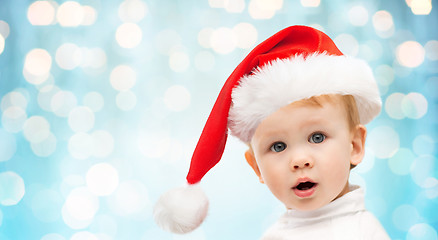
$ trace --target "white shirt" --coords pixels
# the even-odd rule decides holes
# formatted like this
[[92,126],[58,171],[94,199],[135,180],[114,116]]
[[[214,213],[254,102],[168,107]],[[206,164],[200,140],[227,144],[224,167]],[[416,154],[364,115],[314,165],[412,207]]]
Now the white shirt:
[[352,240],[356,239],[367,240],[383,240],[390,239],[386,232],[374,215],[365,209],[364,198],[364,190],[358,186],[350,185],[350,192],[321,208],[311,211],[288,210],[264,235],[261,240],[285,240],[300,239],[311,240],[315,239],[334,240]]

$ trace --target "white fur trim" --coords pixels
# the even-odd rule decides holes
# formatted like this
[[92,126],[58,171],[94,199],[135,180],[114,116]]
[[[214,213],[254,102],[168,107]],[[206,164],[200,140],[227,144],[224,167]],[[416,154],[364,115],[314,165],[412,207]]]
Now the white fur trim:
[[285,59],[277,59],[255,70],[253,74],[242,77],[239,85],[232,90],[232,105],[230,109],[228,125],[232,134],[245,142],[249,142],[260,122],[265,118],[282,107],[295,101],[326,94],[353,95],[356,101],[361,123],[365,124],[371,121],[380,111],[381,101],[377,85],[374,79],[371,69],[365,61],[346,56],[339,56],[323,54],[315,54],[305,57],[300,55]]
[[198,227],[203,221],[207,215],[209,202],[206,196],[198,184],[194,184],[174,189],[162,195],[154,207],[154,217],[157,224],[165,230],[180,234],[192,231]]

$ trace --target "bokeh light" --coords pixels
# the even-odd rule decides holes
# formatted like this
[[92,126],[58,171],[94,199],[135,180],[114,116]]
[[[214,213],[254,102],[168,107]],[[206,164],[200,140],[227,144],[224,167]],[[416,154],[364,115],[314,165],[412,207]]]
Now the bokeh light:
[[100,163],[92,166],[88,171],[86,177],[87,186],[90,191],[94,194],[98,196],[106,196],[112,194],[117,187],[119,183],[119,179],[117,171],[113,166],[107,163]]
[[1,172],[0,175],[0,204],[4,206],[10,206],[18,204],[22,199],[25,193],[25,185],[23,180],[21,176],[16,173],[11,171],[6,171],[8,172]]
[[[126,0],[114,1],[86,0],[35,0],[31,1],[0,1],[0,239],[78,240],[83,239],[113,240],[118,239],[257,239],[284,213],[284,209],[264,185],[260,185],[243,158],[247,146],[230,136],[221,162],[208,173],[202,182],[211,203],[208,221],[191,234],[176,236],[161,230],[153,221],[153,204],[163,192],[184,183],[192,154],[209,113],[224,82],[242,59],[259,43],[279,30],[291,24],[311,26],[326,33],[344,54],[368,62],[375,77],[382,101],[382,109],[377,118],[368,124],[364,159],[351,171],[350,182],[366,188],[365,202],[367,207],[380,221],[392,239],[437,239],[438,177],[437,161],[438,147],[436,138],[438,86],[438,29],[434,26],[438,12],[433,0],[324,1],[316,0],[285,1],[281,0],[237,0],[167,1]],[[223,230],[218,234],[217,225]]]
[[134,23],[124,23],[117,28],[116,35],[115,37],[118,44],[123,48],[133,48],[138,46],[142,40],[143,35],[142,31],[140,27]]
[[126,0],[121,3],[119,7],[118,14],[120,18],[123,22],[138,22],[144,18],[146,14],[147,10],[147,6],[145,2],[140,0]]
[[118,187],[113,194],[109,197],[108,202],[109,206],[114,212],[120,216],[127,216],[141,213],[142,210],[149,204],[149,200],[147,190],[145,186],[140,182],[132,180],[126,181],[120,183]]
[[29,21],[32,25],[49,25],[54,23],[56,10],[53,2],[45,1],[34,1],[29,7],[27,13],[27,17]]
[[403,66],[407,67],[412,68],[416,67],[423,63],[425,56],[425,52],[423,48],[418,42],[412,41],[407,41],[398,46],[397,51],[396,49],[397,58],[398,62]]
[[378,126],[370,131],[367,141],[368,147],[371,148],[376,157],[385,159],[391,157],[399,150],[400,142],[399,136],[397,132],[391,127],[387,126]]
[[113,88],[119,91],[126,91],[133,87],[135,84],[137,78],[137,74],[136,73],[130,66],[124,65],[120,65],[118,66],[112,70],[110,77],[110,82]]
[[58,7],[57,11],[56,18],[60,25],[64,27],[75,27],[79,26],[82,22],[84,17],[84,10],[81,5],[77,2],[75,1],[65,1]]
[[7,161],[13,157],[16,151],[17,146],[15,136],[7,132],[2,129],[0,129],[0,146],[2,146],[2,151],[0,151],[0,162]]
[[357,26],[363,26],[367,24],[369,17],[368,11],[364,6],[358,5],[357,6],[353,6],[348,12],[348,18],[352,25]]
[[184,87],[180,85],[174,85],[166,90],[164,97],[164,101],[166,105],[170,110],[175,111],[182,111],[186,109],[190,104],[191,100],[191,95],[189,91]]

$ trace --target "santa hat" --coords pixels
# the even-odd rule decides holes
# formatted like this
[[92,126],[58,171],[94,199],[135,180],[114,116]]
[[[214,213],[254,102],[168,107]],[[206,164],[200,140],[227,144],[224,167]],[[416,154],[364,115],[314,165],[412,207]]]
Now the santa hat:
[[361,60],[343,55],[330,38],[322,32],[313,28],[304,26],[291,26],[277,33],[254,48],[232,73],[225,83],[215,103],[198,142],[192,158],[189,172],[187,176],[187,186],[173,190],[163,195],[159,200],[154,209],[155,220],[162,228],[177,233],[185,233],[196,229],[202,222],[207,214],[208,206],[208,199],[197,184],[208,171],[219,162],[224,151],[229,129],[230,133],[246,143],[250,142],[256,128],[262,120],[282,107],[295,101],[325,94],[332,94],[351,95],[355,98],[361,123],[365,124],[369,122],[380,112],[381,102],[378,89],[371,70],[367,63]]

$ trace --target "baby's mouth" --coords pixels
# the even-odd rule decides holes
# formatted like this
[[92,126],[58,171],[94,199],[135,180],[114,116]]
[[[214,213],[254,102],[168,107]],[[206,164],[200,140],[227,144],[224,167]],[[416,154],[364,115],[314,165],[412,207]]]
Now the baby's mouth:
[[297,189],[301,191],[307,190],[312,188],[315,187],[316,183],[311,182],[309,181],[305,181],[307,182],[302,182],[297,185],[298,186],[293,187],[293,189]]
[[309,179],[303,178],[305,179],[300,179],[299,181],[292,189],[296,196],[300,197],[301,198],[307,198],[312,196],[313,195],[318,184]]

